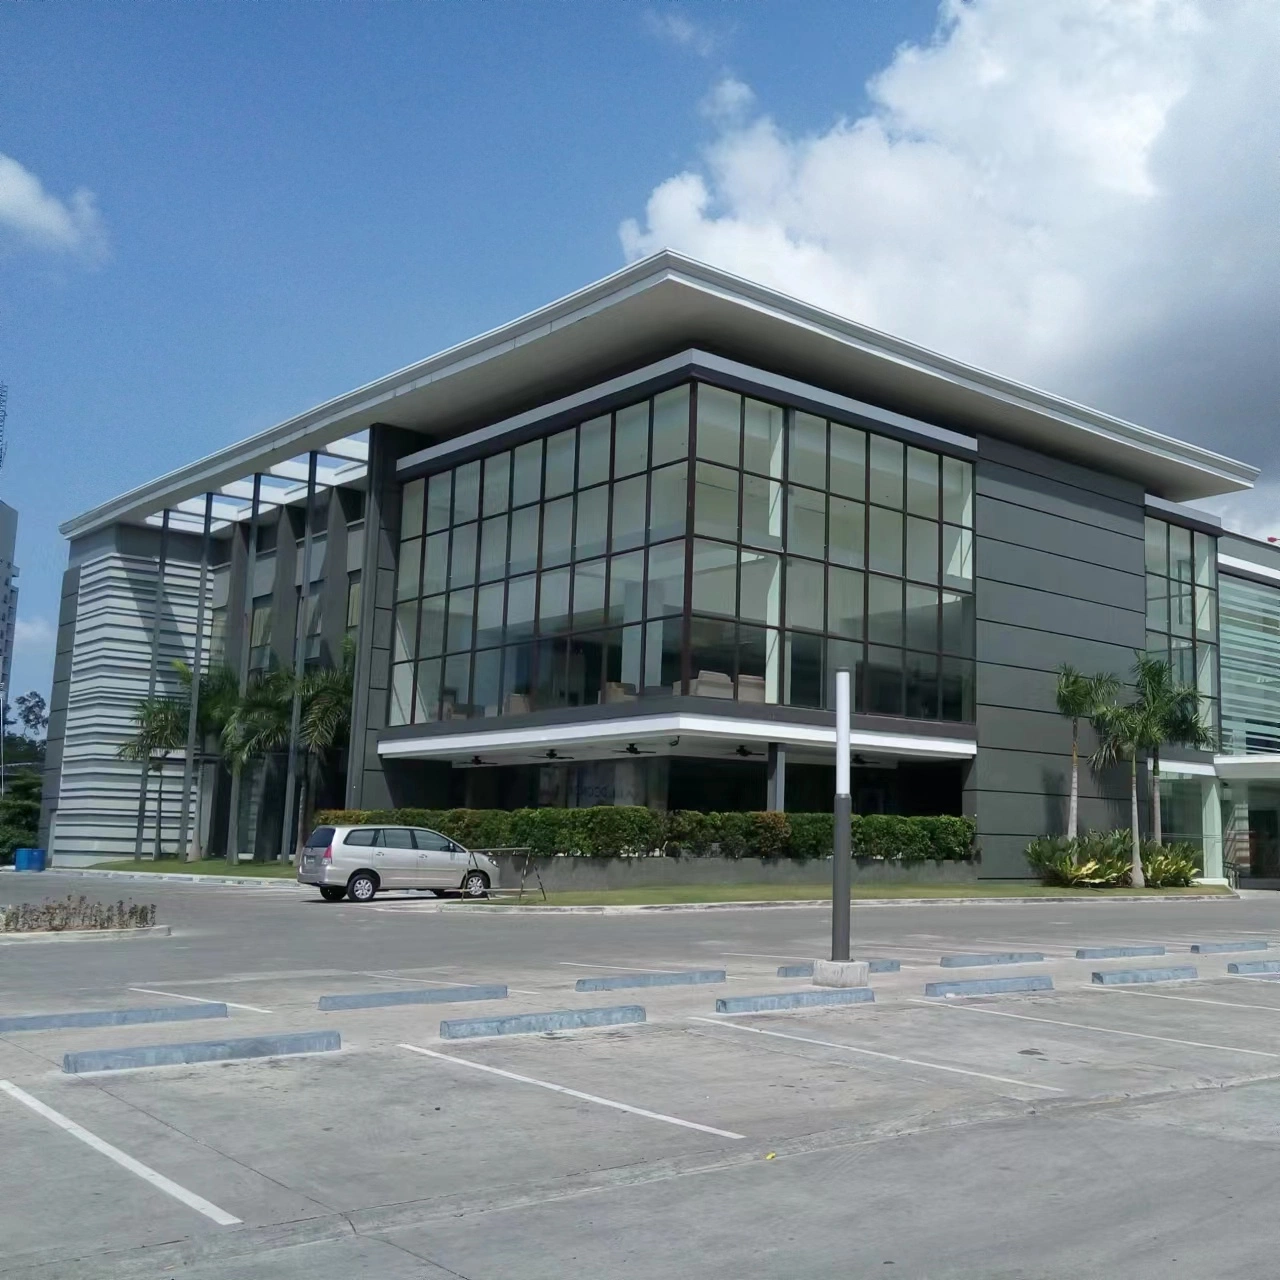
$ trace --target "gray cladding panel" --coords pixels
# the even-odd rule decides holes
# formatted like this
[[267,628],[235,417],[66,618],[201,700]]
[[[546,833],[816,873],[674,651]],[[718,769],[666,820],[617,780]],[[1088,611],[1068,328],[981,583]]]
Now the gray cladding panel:
[[1139,508],[1144,505],[1145,495],[1142,486],[1132,481],[1093,470],[1075,463],[1052,457],[998,438],[979,436],[979,469],[984,471],[988,464],[1014,469],[1090,492],[1130,503]]
[[[1070,753],[1049,752],[992,747],[980,749],[969,784],[978,792],[1043,793],[1068,794],[1070,782]],[[1088,766],[1086,744],[1082,744],[1079,784],[1081,796],[1127,796],[1128,777],[1123,767],[1112,769],[1100,776]]]
[[[979,621],[977,625],[977,654],[988,664],[1023,666],[1044,671],[1055,671],[1065,662],[1085,672],[1109,672],[1124,677],[1133,665],[1135,645],[1120,645],[1002,624]],[[998,702],[996,698],[983,697],[981,689],[978,694],[983,701]]]
[[975,478],[978,497],[998,499],[1131,537],[1142,537],[1144,516],[1142,508],[1130,502],[1083,489],[1052,479],[992,463],[979,464]]
[[[978,801],[982,817],[984,834],[1018,836],[1027,841],[1044,832],[1062,833],[1067,827],[1069,799],[1067,794],[979,793]],[[1127,805],[1122,798],[1101,799],[1094,797],[1082,797],[1079,804],[1079,831],[1095,829],[1111,830],[1128,825]]]
[[1058,555],[1037,548],[980,536],[976,541],[976,563],[981,569],[981,580],[1050,590],[1062,596],[1122,608],[1142,607],[1145,590],[1144,574],[1088,563]]
[[975,504],[975,531],[979,535],[1034,548],[1096,565],[1104,565],[1139,574],[1145,573],[1145,551],[1142,538],[1098,527],[1081,520],[1067,518],[979,494]]
[[[1077,637],[1131,649],[1144,647],[1145,639],[1145,597],[1137,596],[1140,609],[1124,608],[1059,595],[1048,589],[1041,590],[980,579],[976,584],[976,613],[980,622],[1006,624],[1037,632],[1047,632],[1064,637]],[[1029,645],[1035,645],[1034,638],[1029,637]]]

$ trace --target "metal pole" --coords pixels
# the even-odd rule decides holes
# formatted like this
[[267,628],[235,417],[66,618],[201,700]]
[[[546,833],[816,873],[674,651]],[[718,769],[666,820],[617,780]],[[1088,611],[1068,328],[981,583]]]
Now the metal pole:
[[293,685],[288,749],[284,812],[282,823],[281,851],[280,860],[287,860],[292,854],[293,810],[297,785],[297,745],[300,727],[301,701],[300,682],[305,669],[306,611],[310,595],[310,574],[313,508],[316,485],[317,451],[309,453],[308,485],[305,509],[302,578],[295,621]]
[[834,816],[832,946],[831,960],[835,962],[847,962],[850,958],[851,803],[850,784],[850,673],[845,667],[836,671],[836,779]]
[[[153,611],[152,632],[152,648],[148,681],[148,700],[154,697],[157,678],[160,642],[160,629],[163,595],[164,574],[166,562],[169,528],[169,509],[163,510],[159,554],[157,564],[156,594]],[[142,761],[142,774],[140,783],[134,854],[134,861],[141,861],[146,802],[151,761],[149,757]],[[157,829],[163,814],[157,814]]]
[[184,757],[183,788],[178,846],[180,858],[188,858],[188,836],[190,832],[192,799],[191,793],[198,733],[199,693],[203,661],[203,633],[205,614],[207,581],[210,552],[213,494],[208,491],[205,501],[197,606],[188,716],[187,738]]
[[6,796],[6,787],[4,763],[4,740],[7,735],[7,697],[8,689],[0,685],[0,796]]
[[[252,641],[253,600],[255,588],[257,539],[260,513],[261,473],[254,473],[253,494],[248,539],[247,558],[241,609],[241,631],[242,637],[238,675],[238,696],[243,699],[247,690]],[[239,858],[239,809],[242,774],[240,766],[232,766],[227,835],[226,862],[235,864]]]

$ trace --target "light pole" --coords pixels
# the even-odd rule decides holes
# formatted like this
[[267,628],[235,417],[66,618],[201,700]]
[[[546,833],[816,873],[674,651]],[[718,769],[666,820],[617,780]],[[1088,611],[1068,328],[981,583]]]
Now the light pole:
[[7,688],[0,685],[0,796],[6,795],[6,779],[4,763],[4,740],[7,734]]
[[832,962],[848,962],[850,958],[850,889],[851,837],[850,750],[850,672],[843,668],[836,671],[836,770],[832,883],[832,937],[831,958]]

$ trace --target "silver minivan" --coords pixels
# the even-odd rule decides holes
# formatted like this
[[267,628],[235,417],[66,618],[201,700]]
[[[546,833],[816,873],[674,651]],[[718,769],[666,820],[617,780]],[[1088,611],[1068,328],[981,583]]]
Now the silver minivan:
[[484,897],[498,880],[499,868],[491,858],[468,849],[440,833],[426,828],[386,825],[330,826],[317,826],[305,844],[297,864],[298,883],[316,885],[325,901],[337,902],[345,896],[356,902],[369,902],[380,889],[432,890],[438,895],[450,890],[475,898]]

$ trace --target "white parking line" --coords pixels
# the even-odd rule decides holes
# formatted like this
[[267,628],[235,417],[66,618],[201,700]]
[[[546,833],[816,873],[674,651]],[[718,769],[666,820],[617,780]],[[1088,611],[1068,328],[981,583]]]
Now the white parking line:
[[919,1067],[978,1078],[1024,1088],[1056,1092],[1064,1092],[1061,1088],[1023,1080],[1019,1080],[963,1068],[915,1059],[840,1043],[732,1023],[706,1017],[692,1016],[689,1020],[730,1029],[820,1046]]
[[1205,998],[1179,996],[1163,993],[1140,991],[1117,987],[1090,986],[1081,989],[1101,994],[1118,994],[1221,1006],[1230,1008],[1262,1010],[1280,1014],[1280,1007],[1240,1002],[1216,1000]]
[[502,1077],[517,1082],[537,1086],[562,1094],[635,1115],[734,1140],[744,1139],[745,1135],[705,1125],[608,1099],[563,1086],[529,1077],[466,1059],[456,1057],[409,1044],[399,1044],[400,1048],[419,1054]]
[[1266,1057],[1274,1059],[1280,1058],[1280,1053],[1259,1050],[1242,1047],[1195,1041],[1092,1025],[1020,1014],[970,1005],[946,1004],[923,1000],[916,1000],[912,1002],[930,1006],[1046,1024],[1146,1040]]
[[578,962],[557,962],[562,965],[572,967],[583,967],[593,969],[600,969],[612,972],[634,972],[655,974],[662,973],[682,972],[678,970],[646,968],[618,965],[608,965]]
[[0,1080],[0,1090],[94,1149],[162,1191],[222,1226],[237,1225],[241,1220],[138,1161],[6,1080]]
[[263,1014],[272,1014],[271,1010],[260,1007],[226,1001],[220,1001],[154,989],[134,987],[129,987],[128,990],[139,993],[156,995],[193,1002],[207,1004],[222,1004],[229,1008],[233,1008]]
[[[425,978],[413,978],[369,971],[360,971],[362,975],[389,980],[416,984],[431,983],[447,986],[463,987],[477,985],[476,983],[466,983],[442,979],[432,975]],[[539,995],[544,993],[537,991],[507,987],[508,991],[520,994]]]

